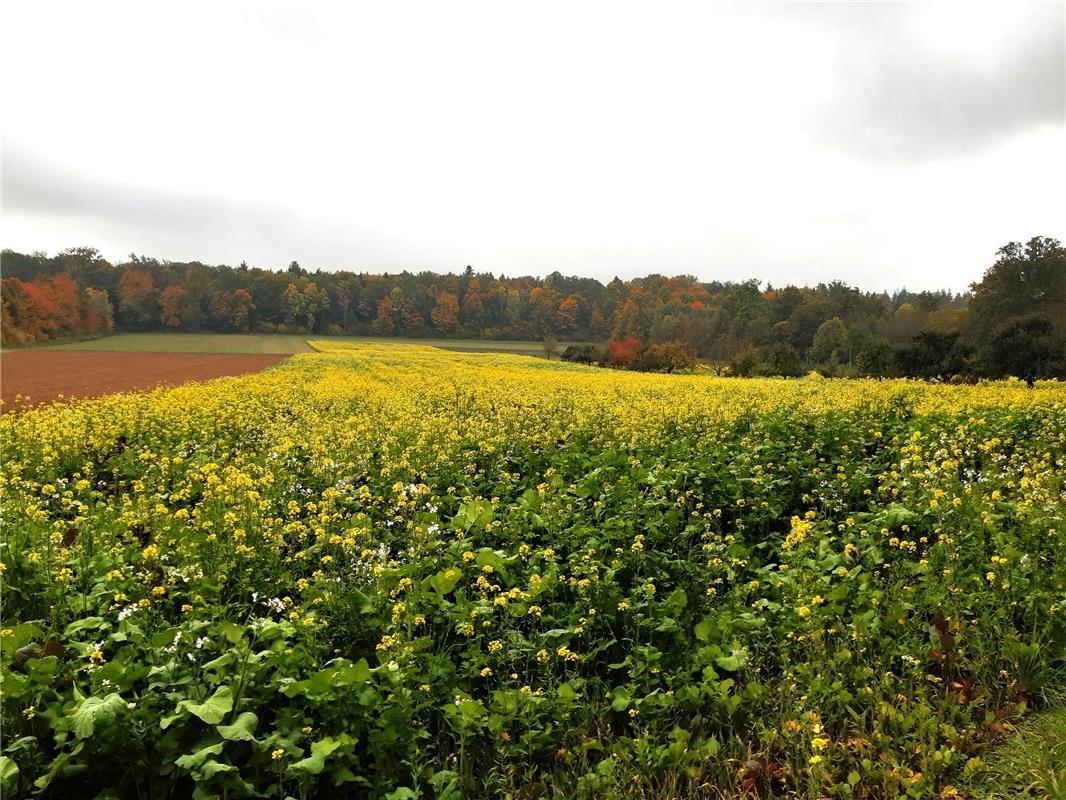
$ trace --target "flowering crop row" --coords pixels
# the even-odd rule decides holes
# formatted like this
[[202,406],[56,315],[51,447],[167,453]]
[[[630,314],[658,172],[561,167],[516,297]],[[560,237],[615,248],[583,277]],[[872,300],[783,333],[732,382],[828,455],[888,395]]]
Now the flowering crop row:
[[415,346],[318,343],[318,350],[259,374],[0,417],[3,444],[3,749],[0,777],[11,797],[513,797],[946,796],[962,773],[980,769],[979,748],[1066,679],[1064,500],[1066,391],[1061,384],[944,386],[898,381],[753,380],[613,373],[513,356],[458,354]]

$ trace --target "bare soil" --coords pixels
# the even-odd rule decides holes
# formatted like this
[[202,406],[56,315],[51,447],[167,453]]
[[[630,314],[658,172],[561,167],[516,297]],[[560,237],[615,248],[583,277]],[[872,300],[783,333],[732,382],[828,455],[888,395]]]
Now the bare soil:
[[258,371],[288,358],[286,354],[244,354],[29,350],[0,354],[0,412],[55,402],[58,398],[86,398],[121,392],[148,390],[159,386],[206,380]]

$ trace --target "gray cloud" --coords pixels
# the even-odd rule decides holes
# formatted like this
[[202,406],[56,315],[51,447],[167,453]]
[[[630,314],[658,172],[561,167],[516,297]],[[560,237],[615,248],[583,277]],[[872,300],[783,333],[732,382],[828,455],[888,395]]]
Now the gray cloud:
[[[0,67],[23,78],[0,85],[5,122],[3,245],[24,251],[90,245],[116,260],[132,250],[161,258],[282,267],[293,257],[309,268],[385,271],[474,267],[511,274],[545,274],[555,269],[605,279],[651,272],[691,272],[709,280],[756,276],[778,283],[842,278],[872,288],[966,286],[1004,242],[1040,234],[1062,237],[1066,203],[1055,179],[1065,171],[1063,4],[909,3],[672,3],[650,15],[640,4],[585,3],[528,11],[487,0],[407,5],[323,3],[310,16],[279,0],[182,6],[182,13],[158,13],[130,0],[98,6],[61,0],[13,5],[12,25],[25,32],[0,47]],[[213,58],[189,58],[190,47]]]
[[[876,162],[905,163],[969,156],[992,147],[1016,135],[1045,126],[1066,125],[1066,4],[1031,4],[1019,25],[1004,27],[993,48],[974,56],[942,51],[918,35],[914,15],[922,12],[921,4],[880,5],[852,4],[807,6],[798,14],[806,23],[835,32],[839,94],[824,108],[815,126],[828,144]],[[990,7],[954,5],[961,23],[969,13],[996,14]]]
[[[394,257],[397,249],[352,225],[323,224],[280,206],[234,201],[213,195],[170,191],[103,179],[79,170],[64,168],[23,147],[5,141],[2,166],[4,212],[9,215],[56,220],[59,225],[74,227],[78,222],[108,238],[128,243],[135,250],[176,260],[215,259],[233,264],[245,259],[262,266],[283,266],[279,259],[304,257],[292,248],[313,242],[315,255],[328,264],[374,269]],[[71,240],[62,246],[82,244]]]

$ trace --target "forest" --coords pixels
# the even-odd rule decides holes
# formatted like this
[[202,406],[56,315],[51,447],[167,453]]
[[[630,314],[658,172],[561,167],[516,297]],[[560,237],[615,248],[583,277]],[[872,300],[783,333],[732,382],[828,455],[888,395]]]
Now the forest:
[[719,374],[794,376],[815,370],[827,376],[903,376],[960,380],[1011,375],[1028,380],[1066,376],[1066,249],[1056,240],[1038,235],[1025,243],[1009,242],[967,292],[929,291],[867,292],[839,281],[809,286],[764,286],[759,280],[701,281],[691,276],[652,275],[607,283],[553,272],[543,278],[497,276],[468,267],[461,273],[408,272],[385,274],[307,270],[294,260],[286,270],[167,261],[132,254],[123,263],[111,264],[94,248],[76,247],[56,255],[2,251],[2,344],[13,347],[97,336],[113,331],[202,331],[488,339],[544,339],[547,354],[623,368],[673,370],[702,362]]

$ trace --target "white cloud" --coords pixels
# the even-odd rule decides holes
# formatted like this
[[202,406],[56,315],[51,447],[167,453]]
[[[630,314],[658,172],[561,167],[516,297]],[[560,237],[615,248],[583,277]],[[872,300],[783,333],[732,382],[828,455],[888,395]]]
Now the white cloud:
[[[841,278],[868,288],[963,286],[977,277],[1004,241],[1041,234],[1062,236],[1065,121],[1047,122],[1055,103],[1025,69],[1027,40],[1045,10],[987,12],[960,26],[960,12],[877,4],[835,9],[775,5],[419,3],[296,5],[260,2],[237,4],[22,4],[5,7],[4,75],[5,144],[4,245],[26,250],[93,244],[115,259],[131,251],[167,258],[282,266],[295,257],[305,266],[377,270],[478,268],[511,274],[561,271],[600,277],[686,272],[710,279],[761,277],[778,284]],[[1035,100],[1001,108],[1004,119],[924,116],[921,103],[898,103],[899,119],[878,117],[879,98],[893,98],[914,64],[932,71],[949,64],[952,80],[930,74],[941,94],[956,91],[981,110],[981,81],[998,74],[997,87]],[[1051,64],[1065,46],[1043,30],[1032,63]],[[855,41],[871,47],[869,87],[857,82]],[[873,152],[863,142],[880,124],[889,134]],[[1000,56],[1015,66],[995,72]]]

